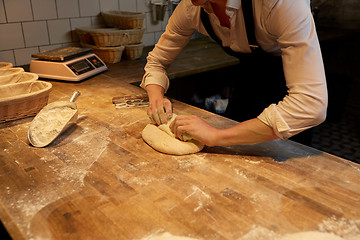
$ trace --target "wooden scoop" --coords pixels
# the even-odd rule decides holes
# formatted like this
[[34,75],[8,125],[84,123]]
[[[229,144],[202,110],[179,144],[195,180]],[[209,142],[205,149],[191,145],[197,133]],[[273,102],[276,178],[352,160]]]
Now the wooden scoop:
[[80,91],[75,91],[71,97],[70,101],[57,101],[49,104],[42,109],[31,122],[28,131],[28,138],[31,144],[35,147],[44,147],[48,145],[53,141],[71,125],[77,122],[78,112],[77,106],[74,102],[80,94]]

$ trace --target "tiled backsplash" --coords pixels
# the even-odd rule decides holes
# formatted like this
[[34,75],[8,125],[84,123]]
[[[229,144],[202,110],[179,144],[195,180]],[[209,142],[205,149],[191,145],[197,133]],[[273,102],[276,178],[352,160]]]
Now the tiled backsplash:
[[149,0],[0,0],[0,62],[10,62],[17,66],[29,64],[31,59],[31,54],[50,49],[69,46],[79,46],[79,41],[78,36],[74,30],[78,27],[100,25],[104,24],[101,15],[101,11],[111,10],[146,12],[144,23],[146,30],[143,37],[144,46],[150,46],[155,44],[165,28],[169,15],[169,9],[165,14],[164,21],[153,21],[151,6],[148,4]]

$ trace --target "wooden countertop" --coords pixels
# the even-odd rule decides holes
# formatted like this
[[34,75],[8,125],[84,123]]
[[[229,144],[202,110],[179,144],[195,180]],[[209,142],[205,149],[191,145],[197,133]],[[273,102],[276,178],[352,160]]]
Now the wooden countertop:
[[[206,239],[276,239],[285,234],[307,231],[319,231],[332,232],[348,239],[360,236],[360,165],[290,141],[279,140],[255,145],[223,147],[207,147],[200,153],[184,156],[172,156],[156,152],[141,139],[141,131],[149,122],[145,108],[129,109],[115,109],[111,97],[143,93],[143,90],[128,83],[140,81],[143,71],[143,58],[109,66],[109,71],[79,83],[54,82],[49,101],[67,100],[76,89],[82,93],[76,102],[79,109],[78,122],[46,148],[35,148],[29,145],[26,132],[33,117],[0,124],[0,218],[13,239],[148,239],[157,234],[166,233],[170,235]],[[178,114],[197,114],[214,126],[225,128],[234,125],[233,121],[174,100],[174,111]]]

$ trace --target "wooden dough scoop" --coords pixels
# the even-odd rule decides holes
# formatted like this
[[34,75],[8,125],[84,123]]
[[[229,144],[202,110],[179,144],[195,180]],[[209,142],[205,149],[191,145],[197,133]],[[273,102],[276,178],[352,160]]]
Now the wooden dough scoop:
[[48,145],[52,142],[72,124],[76,123],[78,115],[78,109],[75,101],[80,94],[80,91],[75,91],[71,97],[70,101],[57,101],[49,104],[42,109],[35,117],[30,124],[28,131],[28,138],[30,143],[35,147],[44,147]]

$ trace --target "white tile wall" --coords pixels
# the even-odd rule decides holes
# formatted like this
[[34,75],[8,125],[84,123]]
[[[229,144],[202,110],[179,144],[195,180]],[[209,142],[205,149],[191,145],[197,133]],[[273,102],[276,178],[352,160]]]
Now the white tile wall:
[[0,1],[0,23],[6,23],[6,18],[5,14],[4,5],[3,1]]
[[25,46],[28,47],[32,47],[42,45],[48,45],[49,43],[49,34],[48,36],[46,21],[37,21],[33,22],[26,22],[22,23],[23,31],[25,42]]
[[17,65],[25,65],[29,63],[31,59],[31,54],[36,53],[38,50],[38,48],[36,47],[32,48],[28,48],[18,49],[14,50],[14,53]]
[[101,0],[100,3],[100,7],[101,11],[111,10],[118,9],[119,9],[119,2],[116,0]]
[[32,5],[32,9],[34,17],[34,20],[44,20],[55,19],[57,18],[57,14],[55,0],[33,0],[31,1]]
[[136,4],[137,6],[137,4],[135,0],[123,0],[121,1],[120,2],[120,9],[124,11],[137,11]]
[[1,61],[5,62],[9,62],[14,63],[15,61],[14,52],[11,50],[7,50],[9,51],[0,51],[0,57]]
[[79,17],[80,12],[79,11],[79,6],[78,1],[70,0],[57,0],[56,3],[58,15],[59,18],[72,18]]
[[169,14],[166,14],[164,21],[152,21],[152,15],[150,6],[148,4],[149,0],[0,0],[0,61],[12,62],[16,66],[29,64],[31,59],[31,54],[46,50],[72,45],[79,46],[78,38],[75,32],[76,27],[103,25],[104,23],[100,13],[105,10],[137,11],[147,13],[144,22],[146,29],[143,39],[145,46],[149,46],[154,45],[165,28]]
[[50,39],[50,43],[53,44],[63,43],[67,43],[72,41],[71,36],[70,20],[68,19],[60,19],[58,20],[49,20],[48,23],[48,28]]
[[149,12],[150,10],[150,6],[147,4],[151,1],[147,0],[133,0],[136,1],[137,7],[137,11],[144,12]]
[[11,23],[9,24],[0,24],[0,50],[5,50],[19,48],[24,48],[25,46],[23,36],[21,23]]
[[94,16],[99,14],[100,12],[100,7],[99,0],[79,0],[80,10],[80,16],[84,17],[87,16]]
[[33,19],[30,0],[4,0],[4,4],[7,18],[8,23],[12,22],[31,21],[33,20]]

